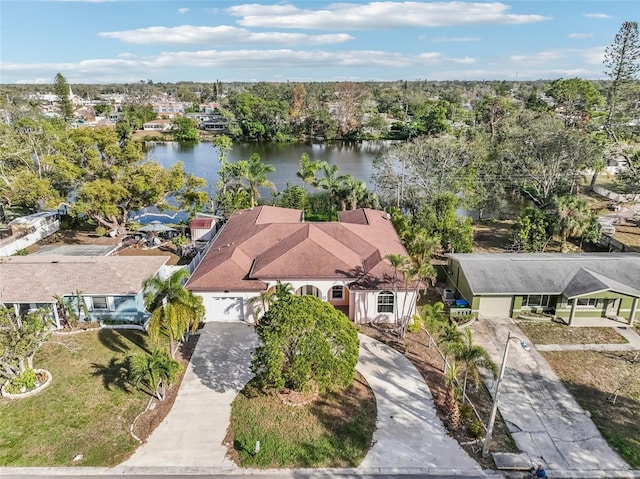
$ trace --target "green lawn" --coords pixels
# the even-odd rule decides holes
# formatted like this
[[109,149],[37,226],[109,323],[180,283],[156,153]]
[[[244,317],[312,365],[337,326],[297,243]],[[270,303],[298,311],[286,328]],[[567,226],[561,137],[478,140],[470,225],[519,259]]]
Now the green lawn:
[[[38,395],[18,400],[0,399],[0,466],[114,466],[128,457],[138,445],[129,434],[129,426],[133,420],[146,406],[149,396],[133,388],[125,379],[125,356],[139,352],[145,347],[146,335],[139,331],[102,329],[71,336],[53,336],[35,357],[34,367],[48,369],[53,375],[52,384]],[[73,457],[83,454],[82,460],[73,462]]]
[[[305,406],[285,405],[278,395],[264,395],[251,384],[247,385],[234,401],[232,408],[231,426],[228,436],[233,442],[237,462],[244,467],[273,468],[324,467],[355,467],[361,462],[370,447],[376,419],[375,397],[362,377],[358,374],[353,384],[341,392],[326,395]],[[255,453],[256,440],[261,442],[259,453]]]

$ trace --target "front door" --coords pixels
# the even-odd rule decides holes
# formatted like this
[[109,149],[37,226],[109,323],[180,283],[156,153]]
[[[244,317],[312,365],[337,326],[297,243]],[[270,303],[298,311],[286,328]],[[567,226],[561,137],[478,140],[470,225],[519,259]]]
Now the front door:
[[607,299],[605,314],[606,317],[616,316],[618,315],[619,303],[619,299]]

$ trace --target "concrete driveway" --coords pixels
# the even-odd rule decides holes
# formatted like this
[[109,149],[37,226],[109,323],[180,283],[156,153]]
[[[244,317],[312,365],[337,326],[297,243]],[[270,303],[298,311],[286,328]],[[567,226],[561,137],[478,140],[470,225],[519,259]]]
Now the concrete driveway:
[[[555,374],[543,357],[533,346],[527,351],[520,347],[516,341],[511,341],[506,370],[499,400],[499,410],[507,424],[518,447],[530,457],[532,463],[543,463],[552,477],[558,477],[561,470],[598,472],[605,475],[597,477],[616,477],[616,472],[629,470],[629,466],[613,451],[602,437],[586,411],[582,409]],[[483,345],[498,364],[501,360],[509,331],[530,344],[528,339],[511,319],[491,319],[480,319],[471,326],[475,343]],[[492,377],[487,377],[486,381],[490,391],[494,392],[495,386]],[[582,475],[573,475],[569,477],[593,477],[586,473]]]
[[193,468],[213,467],[235,469],[235,464],[226,457],[227,449],[223,444],[229,422],[232,401],[252,376],[250,370],[251,357],[259,341],[253,327],[241,322],[214,322],[206,324],[202,331],[173,407],[165,419],[153,432],[146,443],[136,450],[132,456],[118,467],[146,467],[173,466]]
[[[250,364],[252,354],[258,342],[253,327],[239,323],[208,323],[201,334],[174,406],[163,422],[131,457],[114,470],[129,474],[142,470],[155,471],[169,467],[173,470],[232,472],[241,470],[226,457],[227,450],[223,443],[229,422],[232,400],[251,377]],[[479,466],[448,434],[437,416],[431,393],[417,370],[405,357],[392,348],[364,335],[360,335],[361,347],[357,369],[365,378],[375,393],[378,415],[373,447],[356,470],[360,473],[407,472],[466,474],[470,477],[484,476]]]

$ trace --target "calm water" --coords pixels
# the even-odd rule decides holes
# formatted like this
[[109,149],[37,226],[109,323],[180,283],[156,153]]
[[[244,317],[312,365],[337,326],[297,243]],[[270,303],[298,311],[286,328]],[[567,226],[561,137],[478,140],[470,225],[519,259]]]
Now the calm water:
[[[281,144],[260,144],[250,143],[234,144],[229,156],[230,161],[248,159],[254,153],[258,153],[264,163],[273,165],[277,170],[268,177],[280,191],[286,188],[287,183],[302,184],[296,174],[300,167],[301,154],[307,153],[312,160],[324,161],[339,166],[339,174],[348,174],[365,181],[370,188],[374,187],[371,177],[374,172],[373,161],[377,154],[391,142],[386,141],[362,141],[360,142],[342,142],[315,144],[309,143]],[[167,167],[178,161],[182,161],[186,172],[206,179],[209,193],[213,193],[220,166],[218,150],[210,143],[203,142],[191,144],[173,142],[161,143],[146,142],[146,158]]]

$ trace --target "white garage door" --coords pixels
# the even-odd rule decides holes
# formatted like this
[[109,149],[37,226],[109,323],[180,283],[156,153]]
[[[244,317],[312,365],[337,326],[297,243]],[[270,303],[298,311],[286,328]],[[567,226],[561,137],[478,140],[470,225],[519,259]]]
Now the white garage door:
[[512,304],[512,299],[511,295],[506,297],[481,297],[480,300],[478,312],[480,316],[487,317],[510,317]]
[[238,297],[220,297],[204,296],[204,305],[206,309],[206,314],[205,321],[236,321],[244,319],[243,312],[243,299]]

